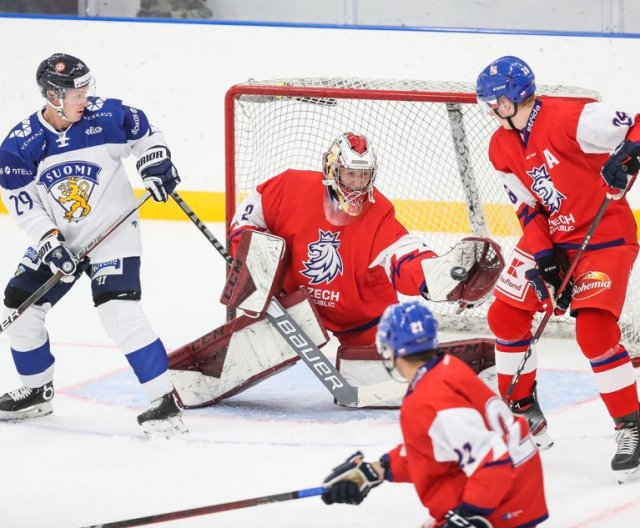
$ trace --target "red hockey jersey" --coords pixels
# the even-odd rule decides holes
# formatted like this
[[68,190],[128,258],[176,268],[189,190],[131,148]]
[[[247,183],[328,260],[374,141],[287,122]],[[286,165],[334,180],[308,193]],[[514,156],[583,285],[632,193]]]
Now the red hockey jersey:
[[[638,122],[623,112],[614,110],[601,103],[583,103],[565,100],[545,99],[536,101],[525,129],[520,132],[500,128],[493,135],[489,149],[490,160],[502,177],[512,203],[516,206],[524,234],[524,244],[535,256],[554,246],[569,249],[580,245],[606,194],[607,188],[599,173],[609,154],[626,136],[637,141],[640,137]],[[589,250],[625,244],[637,244],[636,224],[626,198],[624,198],[610,203],[589,244]]]
[[404,442],[386,455],[389,463],[388,479],[395,482],[412,482],[421,500],[436,520],[440,522],[448,510],[464,504],[484,514],[494,527],[507,528],[522,526],[534,526],[548,517],[544,494],[543,477],[540,457],[524,419],[513,415],[505,403],[486,386],[465,363],[453,356],[443,355],[422,366],[410,386],[401,406],[400,419]]
[[303,286],[307,288],[325,326],[333,332],[358,331],[374,326],[387,306],[397,301],[397,291],[409,295],[419,295],[425,283],[420,260],[436,255],[416,236],[409,234],[396,218],[393,204],[376,189],[373,194],[375,203],[370,203],[365,212],[345,226],[335,226],[326,219],[323,205],[327,188],[323,183],[324,175],[320,172],[289,169],[259,185],[256,192],[248,196],[238,208],[231,225],[230,238],[233,245],[244,229],[259,229],[280,236],[286,241],[290,262],[283,285],[284,292],[291,292]]

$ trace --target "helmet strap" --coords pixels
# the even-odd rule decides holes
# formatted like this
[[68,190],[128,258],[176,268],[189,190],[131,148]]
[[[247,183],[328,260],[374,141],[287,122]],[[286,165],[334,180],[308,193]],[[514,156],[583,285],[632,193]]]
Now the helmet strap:
[[56,90],[56,96],[60,103],[59,105],[55,105],[45,94],[45,99],[47,104],[54,109],[59,117],[65,121],[69,121],[63,110],[64,106],[63,100],[65,95],[60,91]]

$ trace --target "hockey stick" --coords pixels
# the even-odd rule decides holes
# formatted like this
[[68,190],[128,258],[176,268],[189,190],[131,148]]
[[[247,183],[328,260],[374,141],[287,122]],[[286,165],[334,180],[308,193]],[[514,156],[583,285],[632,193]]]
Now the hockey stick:
[[277,502],[292,500],[320,495],[326,490],[322,487],[315,487],[301,490],[230,502],[207,506],[136,518],[102,524],[88,526],[83,528],[124,528],[158,523],[167,521],[183,519],[192,517],[250,507]]
[[[586,248],[595,230],[602,218],[611,199],[618,199],[608,194],[601,204],[593,220],[564,277],[555,295],[556,300],[561,297],[568,284],[582,254]],[[529,358],[532,354],[533,348],[540,338],[542,333],[551,317],[551,312],[544,315],[532,337],[531,342],[518,367],[505,393],[504,400],[508,401],[515,388]]]
[[[352,386],[324,355],[275,297],[270,301],[266,316],[274,328],[331,393],[339,404],[350,407],[360,407],[377,405],[398,395],[398,382],[391,379],[387,382],[383,382],[360,387]],[[177,204],[229,264],[233,263],[233,259],[226,249],[193,211],[175,191],[171,195]]]
[[[0,333],[4,331],[20,316],[32,305],[34,304],[60,281],[63,276],[62,272],[58,271],[26,299],[20,306],[10,313],[7,318],[0,322]],[[115,222],[111,225],[103,232],[91,241],[75,255],[74,259],[77,263],[83,259],[100,243],[115,230],[151,196],[147,190],[142,196],[117,218]]]

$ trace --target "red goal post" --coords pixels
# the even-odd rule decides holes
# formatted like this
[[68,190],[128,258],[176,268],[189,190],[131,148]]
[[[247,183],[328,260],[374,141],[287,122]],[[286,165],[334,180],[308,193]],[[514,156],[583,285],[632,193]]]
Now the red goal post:
[[[349,131],[367,134],[378,157],[379,167],[376,185],[395,205],[398,218],[409,230],[418,234],[437,252],[445,252],[460,238],[471,235],[489,236],[499,242],[507,259],[521,231],[512,206],[488,159],[488,143],[497,123],[478,108],[473,85],[469,83],[349,78],[297,78],[247,82],[230,87],[225,99],[226,217],[227,229],[238,204],[259,183],[289,168],[321,170],[322,155],[340,132]],[[454,305],[429,303],[446,328],[488,333],[486,314],[488,303],[456,316]],[[640,307],[637,299],[640,283],[638,273],[634,272],[622,321],[624,341],[633,353],[640,355]],[[599,100],[597,92],[579,88],[562,86],[538,86],[540,97],[559,97],[585,101]],[[573,320],[565,317],[549,327],[550,333],[569,334],[573,329]]]

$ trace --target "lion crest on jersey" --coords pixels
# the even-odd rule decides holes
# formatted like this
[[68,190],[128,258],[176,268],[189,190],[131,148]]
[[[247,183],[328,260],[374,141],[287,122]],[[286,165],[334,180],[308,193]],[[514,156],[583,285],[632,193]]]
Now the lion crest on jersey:
[[544,164],[539,167],[534,167],[531,171],[527,171],[527,174],[532,177],[533,180],[532,189],[537,195],[545,206],[553,213],[558,211],[560,209],[561,203],[566,197],[555,188],[545,165]]
[[75,162],[71,161],[59,164],[45,169],[38,179],[38,185],[43,185],[54,198],[64,211],[62,218],[70,223],[81,221],[91,213],[92,209],[89,203],[91,194],[98,182],[98,176],[102,168],[96,164],[82,161]]
[[311,280],[309,284],[314,285],[324,282],[329,283],[339,274],[343,273],[343,262],[338,250],[340,245],[339,234],[328,231],[319,230],[319,240],[308,245],[308,251],[309,259],[302,264],[306,267],[300,273]]

